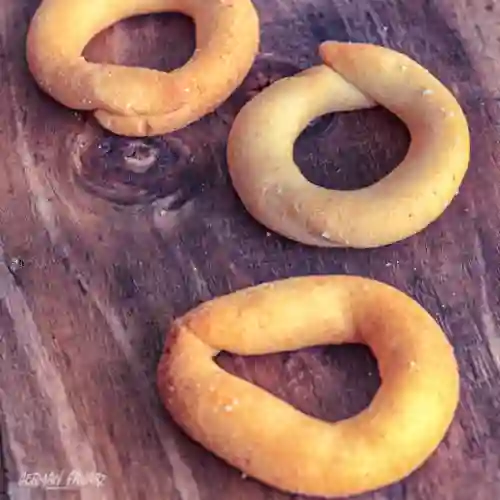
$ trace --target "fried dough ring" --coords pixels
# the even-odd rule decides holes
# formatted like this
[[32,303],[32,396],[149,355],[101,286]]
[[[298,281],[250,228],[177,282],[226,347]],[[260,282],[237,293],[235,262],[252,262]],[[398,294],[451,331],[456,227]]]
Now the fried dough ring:
[[[421,231],[442,214],[457,193],[468,166],[470,150],[468,124],[460,106],[452,94],[422,66],[407,56],[387,48],[367,44],[326,42],[319,47],[324,64],[304,71],[292,77],[279,80],[250,101],[237,116],[230,133],[227,156],[233,185],[249,213],[268,228],[290,239],[312,246],[368,248],[387,245],[404,239]],[[406,123],[411,135],[411,144],[405,159],[388,175],[371,186],[352,191],[331,190],[311,184],[302,174],[293,157],[294,142],[312,119],[328,113],[364,109],[379,104],[384,106]]]
[[[408,296],[390,286],[370,279],[348,276],[320,276],[292,278],[245,289],[200,305],[175,322],[167,339],[158,370],[158,385],[162,400],[175,421],[193,439],[233,466],[264,483],[284,491],[317,496],[344,496],[370,491],[400,480],[419,467],[436,449],[452,421],[459,397],[459,375],[453,351],[444,333],[428,313]],[[308,416],[268,392],[222,370],[213,360],[221,350],[241,355],[257,355],[295,350],[309,346],[355,342],[369,345],[378,361],[382,384],[370,405],[356,416],[333,424]]]
[[[78,110],[93,110],[98,121],[103,127],[117,134],[138,137],[164,134],[184,127],[212,111],[231,95],[249,72],[259,48],[259,19],[251,0],[104,0],[92,2],[85,0],[43,0],[30,25],[27,42],[27,58],[30,70],[40,87],[63,105]],[[196,51],[184,66],[168,73],[149,69],[87,62],[82,55],[85,46],[98,33],[119,21],[129,17],[160,12],[178,12],[194,18],[196,26]]]

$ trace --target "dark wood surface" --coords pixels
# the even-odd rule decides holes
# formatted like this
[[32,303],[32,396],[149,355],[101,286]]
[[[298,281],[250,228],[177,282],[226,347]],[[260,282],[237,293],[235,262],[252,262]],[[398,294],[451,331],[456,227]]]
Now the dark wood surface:
[[[155,386],[155,371],[167,328],[173,318],[210,297],[272,279],[322,273],[360,274],[389,282],[413,296],[438,319],[455,346],[462,377],[461,403],[454,423],[438,451],[421,469],[399,484],[359,497],[364,500],[492,500],[500,497],[500,237],[500,5],[491,0],[372,0],[364,2],[345,0],[256,0],[262,22],[262,52],[244,85],[216,113],[177,133],[147,141],[118,138],[101,130],[90,116],[63,108],[38,90],[27,71],[24,56],[25,30],[39,0],[0,0],[0,379],[1,431],[0,484],[3,497],[17,499],[287,500],[304,497],[285,495],[246,478],[179,433],[160,405]],[[472,136],[472,162],[461,191],[445,214],[424,232],[401,243],[369,251],[324,250],[304,247],[267,232],[244,211],[229,182],[224,152],[229,126],[243,103],[271,81],[318,62],[317,43],[327,39],[375,42],[403,51],[424,64],[455,92],[468,117]],[[355,347],[332,347],[259,358],[221,357],[223,367],[272,391],[311,415],[334,421],[364,408],[378,387],[377,365],[367,350]],[[296,156],[308,178],[324,186],[350,188],[369,184],[393,168],[404,155],[409,139],[404,125],[382,109],[318,119],[297,141]],[[193,24],[179,15],[166,15],[127,20],[95,38],[85,52],[89,59],[169,69],[184,63],[193,48]],[[73,471],[105,474],[104,487],[54,491],[22,487],[23,474]]]

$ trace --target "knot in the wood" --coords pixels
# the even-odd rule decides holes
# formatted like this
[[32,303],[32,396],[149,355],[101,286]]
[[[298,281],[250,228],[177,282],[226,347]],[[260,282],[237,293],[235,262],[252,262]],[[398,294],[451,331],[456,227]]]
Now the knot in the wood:
[[155,165],[158,159],[159,153],[158,148],[152,147],[143,141],[136,140],[130,142],[124,146],[122,153],[124,162],[123,167],[133,172],[140,174],[146,173],[149,169]]
[[161,138],[133,139],[116,136],[107,136],[99,140],[83,146],[78,155],[80,160],[76,162],[76,178],[78,183],[91,193],[113,202],[124,205],[141,204],[149,203],[177,191],[176,172],[187,167],[190,160],[191,153],[181,140],[174,137]]

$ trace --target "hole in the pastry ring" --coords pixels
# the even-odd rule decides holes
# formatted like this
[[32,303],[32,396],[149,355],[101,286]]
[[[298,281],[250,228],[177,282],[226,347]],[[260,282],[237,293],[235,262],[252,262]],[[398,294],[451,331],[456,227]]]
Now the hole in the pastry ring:
[[195,49],[195,25],[192,19],[181,14],[173,13],[160,13],[133,17],[120,21],[97,35],[87,44],[83,54],[87,61],[98,63],[108,63],[147,68],[162,71],[171,71],[182,66],[190,59]]
[[[376,360],[368,347],[357,344],[348,344],[339,346],[313,347],[291,352],[259,356],[237,356],[223,352],[216,357],[217,364],[226,371],[248,381],[287,402],[304,413],[326,421],[333,422],[352,417],[360,412],[369,405],[380,386],[380,378]],[[258,416],[258,408],[254,409]]]
[[[410,143],[410,134],[404,123],[383,107],[378,107],[366,110],[329,114],[314,120],[295,142],[294,151],[294,159],[304,176],[312,183],[329,189],[346,190],[355,190],[372,185],[394,170],[406,156]],[[324,127],[324,123],[330,124]]]

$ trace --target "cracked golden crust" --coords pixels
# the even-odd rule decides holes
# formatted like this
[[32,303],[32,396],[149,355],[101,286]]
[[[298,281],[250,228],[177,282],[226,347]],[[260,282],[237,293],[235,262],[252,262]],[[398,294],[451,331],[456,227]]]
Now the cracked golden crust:
[[[231,95],[248,73],[258,52],[260,36],[258,15],[251,0],[108,0],[99,2],[56,0],[44,0],[32,19],[27,38],[27,59],[30,70],[40,87],[60,103],[73,109],[95,111],[96,118],[102,126],[119,135],[136,136],[160,135],[184,127],[212,111]],[[196,50],[190,60],[182,67],[168,73],[150,69],[87,62],[82,55],[83,49],[94,35],[120,20],[133,16],[160,12],[180,12],[193,18],[196,25]]]
[[[467,122],[459,103],[446,87],[419,64],[405,55],[390,49],[368,44],[325,42],[319,48],[324,64],[276,82],[248,103],[236,118],[229,136],[227,155],[230,175],[235,189],[249,213],[266,227],[290,239],[312,246],[367,248],[387,245],[407,238],[423,230],[443,213],[457,193],[468,168],[470,151],[470,140]],[[405,158],[391,173],[373,185],[353,191],[330,190],[314,185],[303,176],[293,157],[294,142],[311,120],[327,113],[368,108],[378,104],[385,107],[398,116],[407,126],[411,135],[411,145]]]
[[[459,374],[453,350],[441,328],[421,306],[408,296],[388,285],[369,279],[350,276],[313,276],[288,279],[245,289],[204,303],[177,320],[169,333],[158,369],[158,387],[163,402],[173,418],[190,437],[227,462],[250,476],[283,491],[319,496],[345,496],[377,489],[401,479],[419,467],[435,450],[443,438],[452,420],[459,399]],[[378,361],[382,384],[371,404],[362,412],[349,419],[330,423],[308,416],[264,390],[226,372],[215,363],[214,358],[221,350],[242,355],[253,355],[295,350],[306,346],[347,343],[364,343],[371,348]]]

